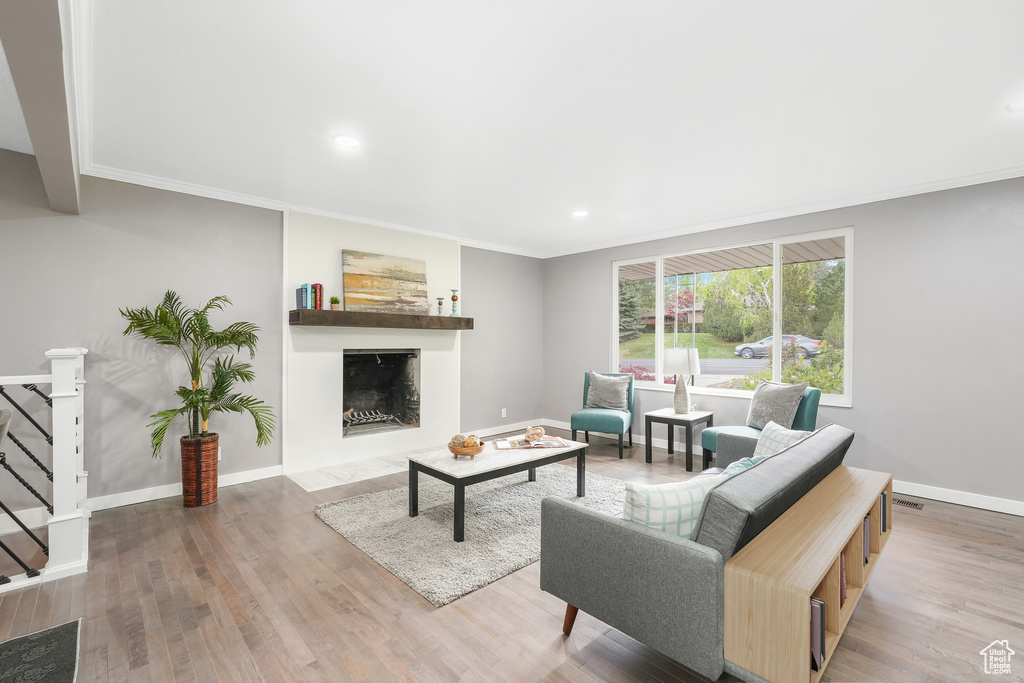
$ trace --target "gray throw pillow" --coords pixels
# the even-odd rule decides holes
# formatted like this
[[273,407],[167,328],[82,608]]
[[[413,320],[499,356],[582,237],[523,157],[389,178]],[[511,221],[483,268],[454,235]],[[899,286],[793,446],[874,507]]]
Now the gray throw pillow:
[[792,427],[798,407],[808,383],[790,384],[771,382],[761,380],[755,390],[752,398],[747,420],[747,426],[762,429],[771,421],[788,429]]
[[631,376],[609,376],[590,371],[589,386],[585,408],[604,408],[628,411],[628,389]]

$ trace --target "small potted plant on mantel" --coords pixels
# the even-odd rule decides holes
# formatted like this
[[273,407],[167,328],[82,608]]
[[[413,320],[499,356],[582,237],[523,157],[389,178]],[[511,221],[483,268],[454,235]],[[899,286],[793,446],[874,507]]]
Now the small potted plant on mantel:
[[251,364],[235,361],[234,355],[226,355],[226,349],[245,350],[254,358],[260,329],[251,322],[236,322],[219,331],[212,329],[208,317],[211,310],[221,310],[232,302],[225,296],[215,297],[200,308],[185,308],[176,292],[168,290],[160,304],[152,311],[146,308],[120,310],[120,314],[130,323],[122,334],[133,335],[175,348],[183,355],[189,375],[189,385],[178,387],[176,394],[183,405],[153,414],[151,441],[153,457],[159,457],[168,426],[179,416],[187,417],[189,434],[180,438],[184,507],[197,507],[217,502],[217,492],[219,435],[208,431],[209,418],[213,412],[249,413],[255,421],[257,446],[269,445],[275,426],[275,418],[272,408],[259,399],[232,391],[236,381],[250,382],[255,378]]
[[340,306],[340,298],[336,296],[331,296],[329,302],[330,300],[330,310],[334,311],[338,311]]

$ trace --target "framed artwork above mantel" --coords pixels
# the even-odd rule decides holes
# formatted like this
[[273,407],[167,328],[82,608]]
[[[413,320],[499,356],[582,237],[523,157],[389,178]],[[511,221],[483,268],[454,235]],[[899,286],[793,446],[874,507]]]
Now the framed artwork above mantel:
[[368,312],[413,315],[429,315],[429,306],[427,295],[426,262],[422,260],[344,249],[342,253],[342,266],[344,310],[348,312]]

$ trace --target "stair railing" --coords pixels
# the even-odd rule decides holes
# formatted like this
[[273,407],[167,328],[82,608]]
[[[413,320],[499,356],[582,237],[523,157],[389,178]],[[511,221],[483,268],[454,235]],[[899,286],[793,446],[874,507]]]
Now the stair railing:
[[[43,543],[24,520],[33,510],[14,511],[0,500],[0,509],[49,556],[43,570],[30,567],[0,540],[0,547],[26,572],[11,579],[0,575],[0,592],[40,581],[47,581],[87,571],[88,541],[87,473],[84,468],[84,358],[88,351],[83,348],[50,349],[46,354],[51,364],[51,374],[0,377],[0,409],[9,404],[20,414],[17,419],[18,428],[33,428],[40,432],[51,449],[50,467],[12,433],[8,432],[6,441],[15,446],[52,482],[52,502],[47,501],[17,470],[5,453],[0,453],[0,465],[6,473],[0,471],[0,491],[16,482],[41,502],[48,515],[47,543]],[[51,434],[17,400],[25,401],[24,392],[14,395],[17,387],[43,399],[51,412]],[[39,389],[39,385],[50,385],[49,395]],[[8,444],[0,440],[0,448],[10,449]]]

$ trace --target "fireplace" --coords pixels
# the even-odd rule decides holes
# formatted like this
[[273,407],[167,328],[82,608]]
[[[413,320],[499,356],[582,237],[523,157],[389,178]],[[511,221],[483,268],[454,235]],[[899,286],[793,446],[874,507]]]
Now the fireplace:
[[355,349],[344,351],[343,363],[342,416],[344,437],[358,436],[420,427],[420,349]]

